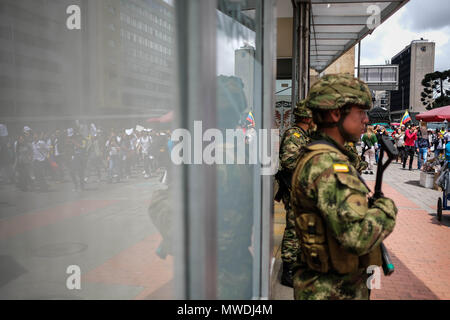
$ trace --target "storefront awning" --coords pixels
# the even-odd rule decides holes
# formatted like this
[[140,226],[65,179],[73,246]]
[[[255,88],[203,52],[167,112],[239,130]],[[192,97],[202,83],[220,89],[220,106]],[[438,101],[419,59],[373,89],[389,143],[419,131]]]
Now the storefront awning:
[[[381,0],[376,1],[370,0],[311,0],[311,25],[310,30],[311,34],[310,39],[310,67],[318,72],[322,72],[342,55],[354,46],[367,35],[372,33],[376,26],[382,23],[410,0],[393,0],[389,1]],[[305,2],[305,0],[297,0],[297,2]],[[378,13],[380,18],[375,17]]]

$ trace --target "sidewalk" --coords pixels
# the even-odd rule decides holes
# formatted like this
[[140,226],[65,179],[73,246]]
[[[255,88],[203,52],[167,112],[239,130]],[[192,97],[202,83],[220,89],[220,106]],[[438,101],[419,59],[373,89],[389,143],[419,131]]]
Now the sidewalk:
[[[381,289],[372,290],[371,300],[417,300],[450,299],[450,251],[447,247],[450,243],[450,211],[444,211],[441,223],[436,218],[436,207],[438,198],[442,196],[442,192],[419,186],[420,171],[416,170],[411,171],[402,169],[401,165],[393,163],[385,172],[383,188],[384,195],[394,200],[399,210],[396,226],[393,232],[384,242],[390,253],[395,266],[395,273],[389,277],[381,276]],[[275,203],[274,250],[275,260],[272,287],[272,299],[293,299],[293,289],[278,284],[281,273],[280,245],[284,229],[284,212],[282,204]],[[375,182],[375,175],[362,175],[372,190]],[[415,162],[412,168],[417,168]]]

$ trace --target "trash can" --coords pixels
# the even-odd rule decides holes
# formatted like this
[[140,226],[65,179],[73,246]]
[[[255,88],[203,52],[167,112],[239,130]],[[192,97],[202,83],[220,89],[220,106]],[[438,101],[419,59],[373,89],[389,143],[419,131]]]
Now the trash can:
[[426,188],[428,188],[432,189],[434,185],[434,173],[421,172],[420,175],[420,185]]

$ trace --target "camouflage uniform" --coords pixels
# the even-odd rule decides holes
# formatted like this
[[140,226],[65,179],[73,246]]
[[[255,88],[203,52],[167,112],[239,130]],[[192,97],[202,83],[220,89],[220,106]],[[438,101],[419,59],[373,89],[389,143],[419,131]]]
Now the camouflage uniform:
[[353,163],[354,168],[355,167],[359,174],[362,174],[363,171],[367,169],[368,165],[368,163],[367,162],[362,160],[361,155],[360,157],[355,146],[353,142],[346,142],[344,146],[348,152],[352,153],[354,155],[355,159]]
[[[368,197],[369,190],[354,167],[355,156],[330,137],[319,131],[312,138],[312,143],[302,150],[292,180],[291,205],[295,215],[296,230],[300,241],[300,254],[294,279],[294,299],[369,299],[369,291],[366,285],[367,277],[366,268],[370,265],[381,265],[381,253],[379,245],[394,229],[397,209],[393,201],[387,198],[379,198],[369,208]],[[320,110],[342,108],[351,103],[365,109],[371,108],[371,96],[366,85],[350,76],[340,76],[330,75],[322,78],[311,89],[306,103],[312,110],[316,109]],[[322,119],[315,114],[315,121],[320,128]]]
[[[310,133],[295,125],[284,133],[280,146],[280,165],[286,176],[291,177],[295,169],[300,150],[310,142],[309,134]],[[282,198],[286,214],[286,224],[281,247],[281,257],[283,261],[288,264],[292,264],[296,262],[299,245],[295,232],[295,217],[290,206],[290,189],[289,192],[284,192]],[[301,102],[295,109],[294,114],[299,117],[312,118],[312,112],[304,106]]]

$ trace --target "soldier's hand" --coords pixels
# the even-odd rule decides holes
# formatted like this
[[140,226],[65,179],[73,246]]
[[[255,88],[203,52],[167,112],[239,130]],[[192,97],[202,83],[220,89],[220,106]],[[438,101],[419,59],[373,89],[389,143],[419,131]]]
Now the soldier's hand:
[[372,207],[376,207],[380,209],[386,213],[388,215],[393,218],[395,218],[397,214],[397,208],[393,200],[390,199],[383,196],[374,201]]

